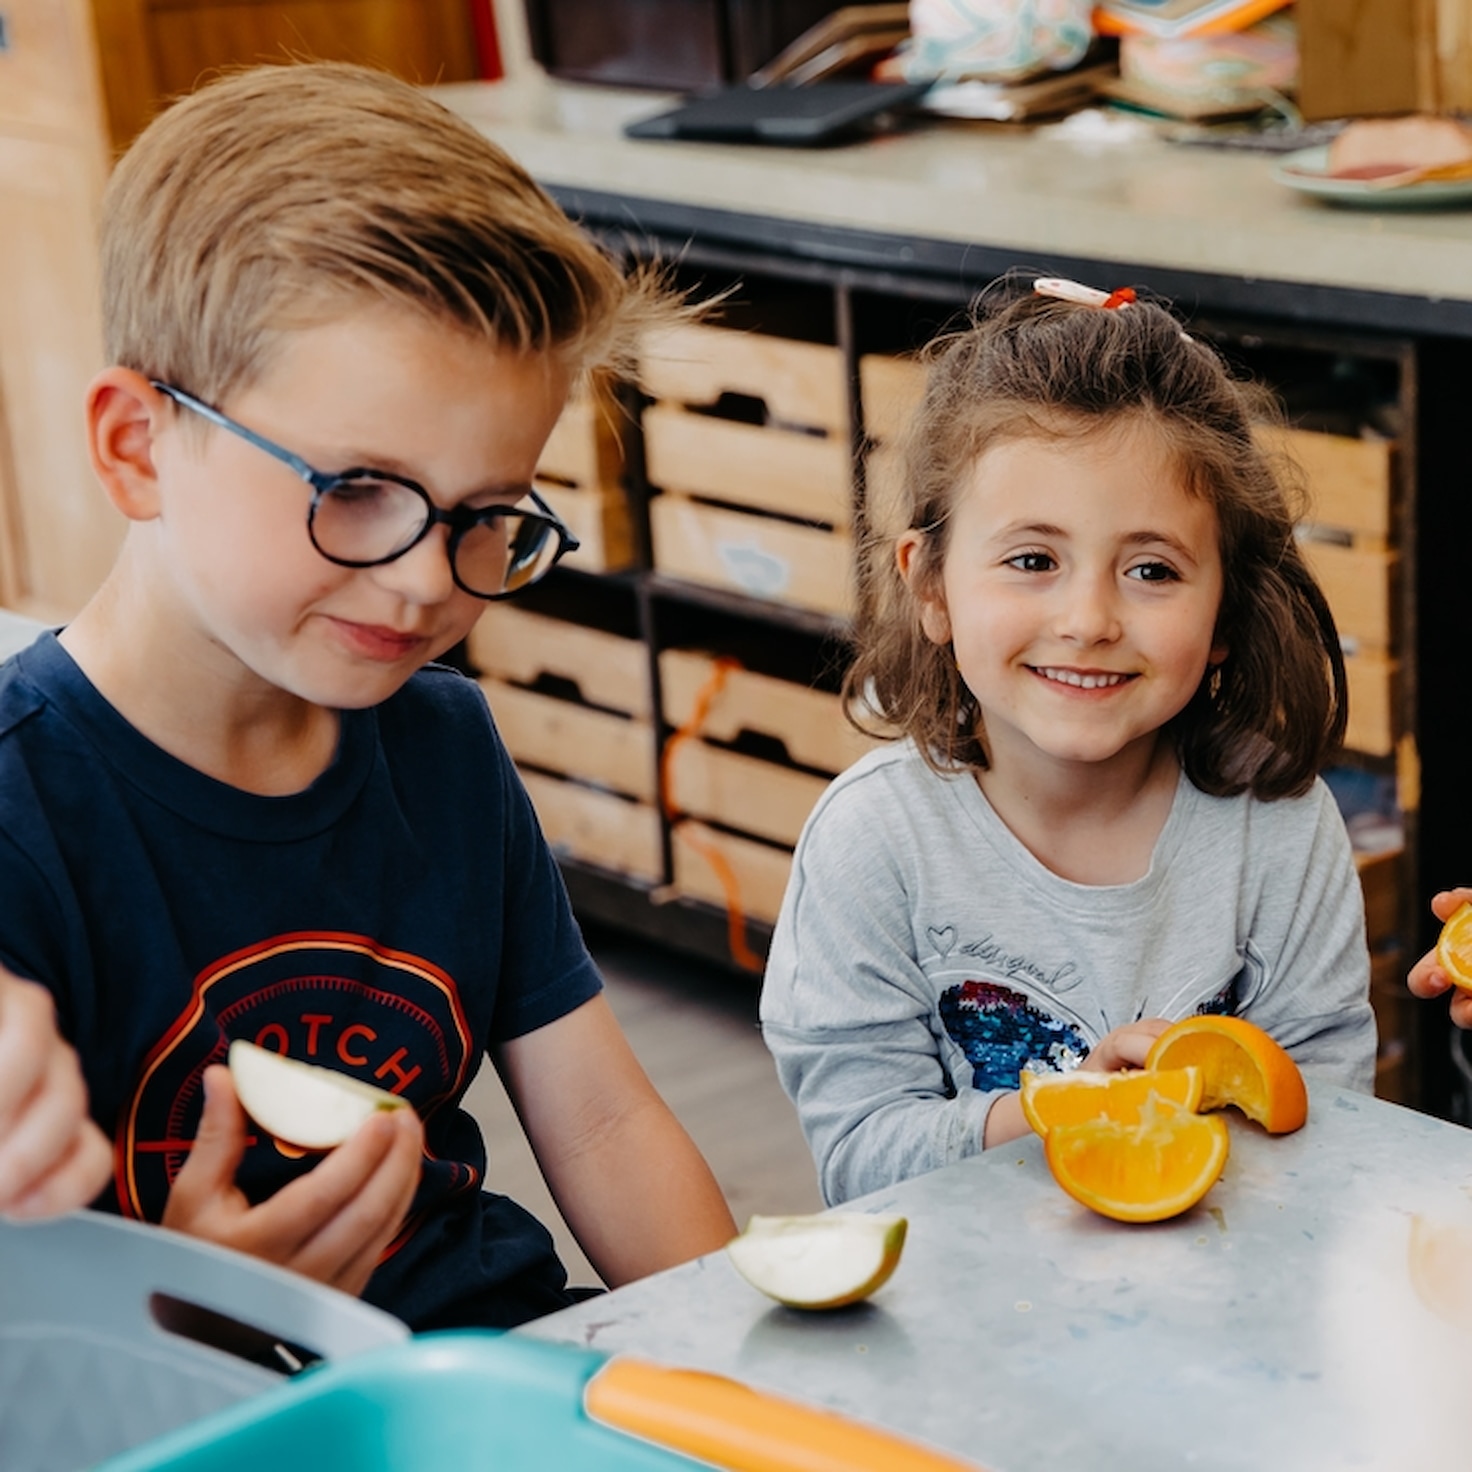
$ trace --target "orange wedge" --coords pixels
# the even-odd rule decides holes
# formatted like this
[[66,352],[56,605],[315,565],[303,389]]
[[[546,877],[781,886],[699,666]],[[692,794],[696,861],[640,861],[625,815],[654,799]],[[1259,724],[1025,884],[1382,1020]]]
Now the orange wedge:
[[1020,1101],[1025,1116],[1036,1133],[1045,1137],[1053,1126],[1102,1118],[1124,1123],[1138,1122],[1143,1104],[1154,1096],[1195,1111],[1203,1095],[1203,1076],[1198,1068],[1173,1068],[1161,1070],[1129,1070],[1111,1073],[1077,1070],[1067,1073],[1036,1073],[1025,1071],[1021,1074]]
[[1143,1102],[1137,1123],[1101,1118],[1053,1126],[1044,1138],[1045,1156],[1056,1181],[1070,1196],[1091,1210],[1118,1221],[1141,1223],[1168,1219],[1196,1205],[1220,1176],[1228,1154],[1228,1132],[1221,1116],[1203,1115],[1157,1096]]
[[1440,933],[1436,949],[1437,963],[1457,988],[1472,991],[1472,903],[1463,903],[1447,920]]
[[1162,1068],[1199,1067],[1205,1083],[1199,1109],[1212,1110],[1231,1105],[1275,1135],[1295,1131],[1305,1123],[1309,1103],[1302,1075],[1290,1055],[1262,1029],[1240,1017],[1207,1014],[1194,1016],[1175,1023],[1155,1041],[1147,1057],[1147,1068]]

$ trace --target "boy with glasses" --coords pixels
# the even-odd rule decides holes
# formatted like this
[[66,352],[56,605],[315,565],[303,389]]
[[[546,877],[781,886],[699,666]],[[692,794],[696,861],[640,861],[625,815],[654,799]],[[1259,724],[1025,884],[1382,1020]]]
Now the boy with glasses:
[[[103,286],[110,366],[90,386],[86,416],[95,474],[129,525],[118,562],[95,597],[59,635],[46,635],[0,671],[0,964],[49,988],[88,1079],[93,1116],[113,1140],[114,1177],[99,1205],[248,1251],[364,1296],[419,1328],[515,1324],[573,1300],[545,1229],[488,1182],[483,1142],[459,1101],[488,1050],[572,1231],[610,1285],[716,1249],[735,1229],[709,1169],[645,1077],[612,1017],[525,794],[473,682],[431,662],[462,640],[486,604],[535,582],[575,543],[530,485],[540,451],[580,370],[625,358],[658,293],[625,278],[495,146],[410,86],[354,67],[265,67],[216,82],[162,114],[116,167],[103,212]],[[416,1107],[382,1113],[325,1158],[306,1156],[248,1121],[220,1064],[235,1037],[390,1088]]]

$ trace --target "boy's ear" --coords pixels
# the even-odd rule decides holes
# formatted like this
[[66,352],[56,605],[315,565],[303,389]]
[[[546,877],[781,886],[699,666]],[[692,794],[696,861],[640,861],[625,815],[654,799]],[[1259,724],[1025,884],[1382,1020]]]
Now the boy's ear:
[[139,372],[114,366],[97,375],[89,385],[86,401],[88,449],[93,470],[109,499],[131,521],[153,520],[159,512],[158,478],[153,455],[154,438],[167,402]]
[[938,591],[921,591],[916,582],[916,555],[923,541],[922,532],[908,531],[897,539],[895,550],[896,565],[901,577],[910,589],[919,606],[922,631],[930,641],[938,645],[945,645],[951,641],[952,633],[948,612],[943,599]]

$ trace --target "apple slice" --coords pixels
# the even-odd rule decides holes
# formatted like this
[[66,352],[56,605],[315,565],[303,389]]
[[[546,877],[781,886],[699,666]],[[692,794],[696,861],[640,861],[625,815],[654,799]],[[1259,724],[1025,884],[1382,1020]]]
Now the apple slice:
[[328,1150],[348,1139],[374,1112],[408,1107],[407,1100],[332,1069],[301,1062],[238,1038],[229,1044],[228,1063],[236,1092],[243,1108],[262,1129],[283,1142],[308,1150]]
[[907,1219],[897,1215],[830,1212],[816,1215],[752,1217],[745,1231],[727,1245],[726,1252],[739,1273],[757,1289],[788,1307],[813,1310],[837,1308],[866,1299],[889,1279],[899,1261],[907,1232]]

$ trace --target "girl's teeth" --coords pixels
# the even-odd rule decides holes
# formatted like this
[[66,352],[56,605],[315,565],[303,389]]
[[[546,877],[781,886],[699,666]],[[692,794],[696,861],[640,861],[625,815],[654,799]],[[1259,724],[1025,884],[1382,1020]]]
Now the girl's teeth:
[[1085,689],[1090,689],[1114,686],[1124,682],[1127,677],[1121,674],[1083,674],[1069,670],[1045,668],[1040,671],[1048,679]]

